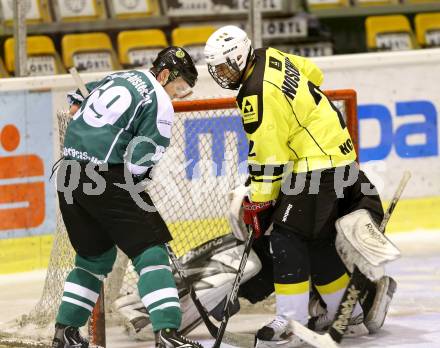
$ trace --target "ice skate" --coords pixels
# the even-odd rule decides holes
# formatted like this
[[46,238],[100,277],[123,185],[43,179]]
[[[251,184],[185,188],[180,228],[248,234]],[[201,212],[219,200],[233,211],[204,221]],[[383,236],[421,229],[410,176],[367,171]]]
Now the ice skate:
[[[354,317],[351,318],[348,325],[347,330],[344,335],[344,337],[358,337],[370,334],[369,332],[363,321],[364,321],[364,316],[362,313]],[[327,330],[331,324],[333,318],[328,315],[328,312],[323,314],[310,318],[308,324],[307,323],[308,328],[314,331],[318,332],[322,332]]]
[[59,324],[55,324],[55,334],[53,339],[51,348],[88,348],[89,344],[88,340],[82,337],[78,329],[78,328],[70,326],[66,326]]
[[174,329],[163,329],[155,333],[156,344],[156,348],[171,348],[176,347],[176,348],[180,347],[191,348],[203,348],[203,346],[197,342],[189,339],[181,335]]
[[306,344],[299,337],[295,336],[291,327],[289,320],[282,316],[276,316],[271,322],[267,324],[257,331],[256,338],[257,339],[256,346],[258,348],[263,348],[278,347],[289,348],[300,347]]

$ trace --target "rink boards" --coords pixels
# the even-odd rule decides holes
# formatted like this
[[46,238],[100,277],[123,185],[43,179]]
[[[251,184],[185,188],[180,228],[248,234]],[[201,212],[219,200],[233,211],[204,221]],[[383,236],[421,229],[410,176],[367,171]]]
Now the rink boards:
[[[438,114],[440,103],[436,81],[440,81],[440,72],[437,67],[440,56],[440,49],[408,52],[365,54],[316,58],[316,63],[323,69],[325,76],[324,89],[354,88],[358,94],[358,110],[360,129],[360,157],[362,166],[385,199],[389,198],[404,170],[412,170],[413,177],[390,224],[390,231],[411,230],[417,228],[433,229],[440,228],[440,218],[436,215],[440,207],[440,168],[438,138],[439,131]],[[74,88],[71,76],[63,75],[48,79],[44,77],[10,79],[2,81],[0,88],[0,102],[4,107],[4,114],[0,121],[0,131],[8,125],[14,126],[20,135],[18,146],[13,139],[0,148],[0,159],[19,158],[37,158],[27,172],[0,178],[0,210],[0,214],[8,210],[10,225],[0,229],[0,273],[21,271],[44,267],[47,262],[51,241],[51,234],[55,227],[55,190],[48,177],[58,149],[55,115],[55,110],[65,108],[65,93]],[[195,90],[195,97],[224,96],[228,94],[213,83],[206,70],[201,67],[199,82]],[[17,184],[27,185],[36,192],[32,201],[22,203],[19,196],[8,202],[8,196],[3,194],[8,187]],[[33,213],[21,223],[11,218],[11,210],[29,208],[33,204],[39,208],[39,214]],[[197,222],[201,227],[219,217],[208,214]],[[85,80],[94,80],[105,74],[82,74]],[[44,170],[39,172],[39,160]]]

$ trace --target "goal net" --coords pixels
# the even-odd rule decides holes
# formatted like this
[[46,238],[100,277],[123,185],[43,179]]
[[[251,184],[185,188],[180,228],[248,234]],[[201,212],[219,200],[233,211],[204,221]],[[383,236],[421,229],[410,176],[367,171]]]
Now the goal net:
[[[226,218],[229,191],[244,182],[247,177],[247,166],[246,162],[248,146],[234,98],[211,99],[174,102],[175,115],[171,145],[153,172],[153,178],[147,188],[157,208],[166,222],[174,238],[171,244],[178,257],[190,250],[212,239],[230,233],[230,229]],[[61,300],[65,278],[73,265],[74,253],[67,236],[61,216],[58,211],[56,229],[42,296],[36,306],[27,314],[10,323],[5,327],[0,327],[0,344],[8,344],[14,346],[48,346],[53,333],[54,320]],[[112,311],[112,303],[120,296],[136,292],[137,276],[128,260],[122,253],[118,253],[118,257],[112,272],[105,281],[105,318],[122,324],[120,319]],[[357,150],[356,93],[352,90],[334,90],[324,92],[343,114]],[[68,112],[58,112],[59,141],[62,148],[65,128],[69,120]]]

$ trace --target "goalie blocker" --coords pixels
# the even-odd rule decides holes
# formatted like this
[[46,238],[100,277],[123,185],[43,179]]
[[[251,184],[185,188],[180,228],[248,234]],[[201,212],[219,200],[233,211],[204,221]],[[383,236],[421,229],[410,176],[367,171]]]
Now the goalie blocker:
[[372,219],[370,213],[365,209],[360,209],[344,216],[336,221],[337,236],[335,244],[339,255],[348,269],[353,272],[355,265],[359,268],[360,272],[372,281],[376,281],[383,277],[385,272],[383,265],[400,257],[400,251],[378,228]]

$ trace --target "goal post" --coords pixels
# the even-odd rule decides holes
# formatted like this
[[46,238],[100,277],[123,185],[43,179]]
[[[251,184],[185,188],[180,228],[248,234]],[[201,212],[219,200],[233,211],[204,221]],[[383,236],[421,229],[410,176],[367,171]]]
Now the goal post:
[[[226,217],[229,205],[228,192],[245,181],[248,175],[246,162],[248,149],[247,140],[242,127],[241,119],[234,97],[173,102],[175,113],[171,143],[164,156],[153,171],[153,179],[147,186],[147,190],[174,237],[171,245],[177,256],[182,256],[192,249],[220,236],[230,233],[230,228]],[[65,278],[73,266],[74,256],[59,210],[57,216],[57,225],[42,296],[36,306],[27,314],[10,323],[6,327],[0,326],[0,345],[39,347],[50,345],[55,317],[62,295]],[[101,309],[95,309],[89,332],[93,333],[92,342],[96,343],[105,341],[105,323],[123,325],[123,321],[113,310],[112,304],[118,297],[136,292],[137,275],[126,256],[119,252],[112,272],[105,282],[105,303],[100,301]],[[356,110],[356,92],[352,90],[330,90],[324,92],[340,111],[344,118],[356,149],[358,149],[358,130]],[[70,117],[68,111],[58,112],[59,140],[63,144],[64,132]],[[105,307],[105,314],[99,314]]]
[[[341,112],[343,116],[347,126],[350,136],[351,136],[356,153],[359,157],[359,131],[358,127],[357,106],[357,94],[355,90],[351,89],[343,89],[339,90],[328,90],[324,92],[327,97],[332,101]],[[360,159],[357,156],[357,161]]]

